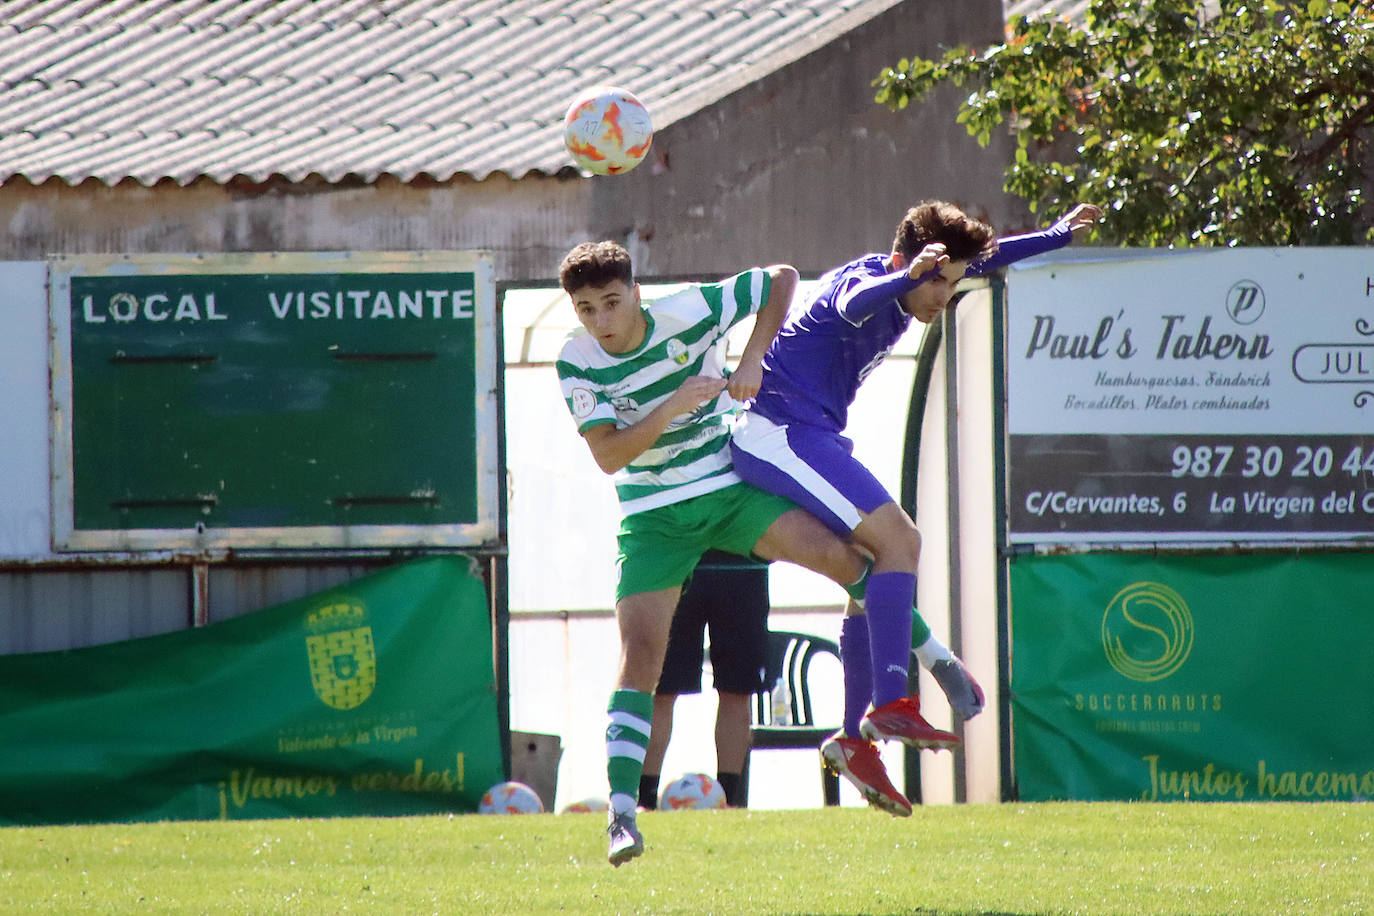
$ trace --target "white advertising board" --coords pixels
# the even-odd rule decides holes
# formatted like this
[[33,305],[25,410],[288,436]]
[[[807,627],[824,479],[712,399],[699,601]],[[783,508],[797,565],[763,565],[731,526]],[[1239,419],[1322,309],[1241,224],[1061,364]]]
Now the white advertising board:
[[1374,250],[1301,248],[1095,253],[1031,262],[1009,276],[1007,325],[1009,538],[1013,543],[1183,541],[1349,540],[1374,537]]

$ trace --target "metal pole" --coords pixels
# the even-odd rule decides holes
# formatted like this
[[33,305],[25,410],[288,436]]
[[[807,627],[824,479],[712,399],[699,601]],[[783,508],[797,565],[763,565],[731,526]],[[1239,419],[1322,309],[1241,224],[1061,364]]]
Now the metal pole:
[[[956,302],[943,312],[946,394],[945,405],[947,489],[950,495],[947,504],[947,522],[948,540],[946,547],[948,564],[950,649],[961,658],[964,654],[962,639],[962,608],[959,446],[958,421],[959,417],[958,350]],[[967,801],[966,757],[962,746],[953,750],[953,789],[955,802]],[[953,731],[962,739],[964,735],[963,722],[955,722]]]
[[992,276],[992,377],[993,394],[992,417],[993,427],[994,517],[995,535],[998,551],[996,590],[997,607],[999,726],[999,759],[1000,793],[1003,801],[1014,801],[1018,794],[1015,782],[1011,719],[1011,686],[1010,681],[1011,643],[1009,576],[1010,553],[1007,542],[1006,400],[1006,280],[1002,274]]
[[[940,349],[942,338],[942,326],[938,322],[926,325],[918,352],[908,412],[901,470],[901,506],[913,519],[916,515],[917,488],[922,426],[935,361]],[[920,755],[918,751],[909,747],[904,749],[904,793],[913,804],[921,804]],[[909,688],[914,695],[919,687],[919,670],[912,669],[909,678]]]

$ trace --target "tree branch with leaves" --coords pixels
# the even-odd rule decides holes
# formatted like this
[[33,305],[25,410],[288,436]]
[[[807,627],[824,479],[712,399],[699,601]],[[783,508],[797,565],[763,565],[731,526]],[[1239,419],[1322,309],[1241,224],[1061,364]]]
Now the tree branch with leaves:
[[956,118],[984,145],[1004,126],[1018,139],[1005,187],[1037,210],[1055,211],[1082,199],[1101,203],[1108,212],[1098,237],[1111,243],[1156,246],[1223,245],[1346,245],[1374,243],[1374,2],[1215,0],[1211,2],[1092,0],[1083,23],[1017,17],[1009,24],[1007,41],[984,49],[952,48],[940,60],[908,59],[884,70],[875,82],[878,102],[901,110],[945,83],[969,89]]

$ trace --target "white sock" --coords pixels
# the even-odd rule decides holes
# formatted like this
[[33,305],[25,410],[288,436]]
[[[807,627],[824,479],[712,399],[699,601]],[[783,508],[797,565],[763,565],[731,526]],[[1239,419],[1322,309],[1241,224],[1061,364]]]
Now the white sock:
[[937,662],[954,658],[953,653],[936,638],[932,635],[921,645],[912,650],[919,664],[928,670]]

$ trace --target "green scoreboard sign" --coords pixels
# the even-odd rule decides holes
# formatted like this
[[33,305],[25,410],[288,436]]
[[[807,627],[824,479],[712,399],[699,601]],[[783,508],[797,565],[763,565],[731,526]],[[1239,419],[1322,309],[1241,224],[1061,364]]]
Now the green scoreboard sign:
[[274,547],[479,546],[499,540],[498,330],[490,260],[477,253],[298,253],[64,258],[51,263],[54,537],[57,550],[116,550]]

